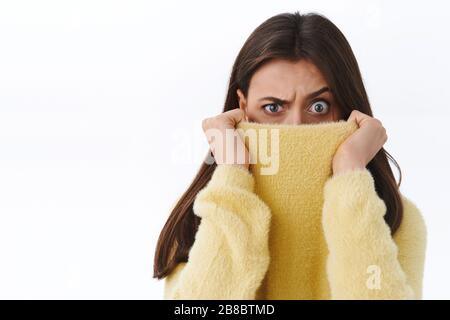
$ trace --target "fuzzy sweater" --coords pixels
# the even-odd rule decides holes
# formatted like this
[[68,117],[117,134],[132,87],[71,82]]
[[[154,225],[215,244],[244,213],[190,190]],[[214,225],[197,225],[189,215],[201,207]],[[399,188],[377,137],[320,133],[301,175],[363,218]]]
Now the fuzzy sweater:
[[358,128],[355,122],[334,122],[291,126],[240,122],[238,128],[248,138],[256,132],[256,144],[246,138],[246,144],[255,162],[250,167],[250,171],[231,165],[219,165],[205,188],[199,192],[194,203],[194,213],[202,218],[187,263],[179,263],[172,273],[165,278],[164,299],[421,299],[426,243],[426,227],[420,212],[415,204],[402,195],[404,213],[401,225],[393,237],[383,217],[386,211],[386,205],[376,192],[373,177],[367,169],[349,171],[339,175],[332,175],[332,158],[340,143]]

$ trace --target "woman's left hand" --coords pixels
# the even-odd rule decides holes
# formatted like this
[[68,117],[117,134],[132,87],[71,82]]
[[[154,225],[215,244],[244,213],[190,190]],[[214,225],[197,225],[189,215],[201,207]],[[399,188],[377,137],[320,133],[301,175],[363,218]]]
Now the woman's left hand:
[[333,159],[333,174],[340,174],[350,170],[359,169],[364,169],[366,166],[374,157],[383,146],[387,139],[386,131],[380,120],[376,119],[357,110],[353,110],[350,115],[347,121],[356,121],[359,127],[356,131],[347,138],[339,147]]

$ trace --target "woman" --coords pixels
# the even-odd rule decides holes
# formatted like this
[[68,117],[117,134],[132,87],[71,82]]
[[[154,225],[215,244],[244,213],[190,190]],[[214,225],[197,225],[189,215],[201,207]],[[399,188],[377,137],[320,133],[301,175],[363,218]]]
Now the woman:
[[[220,130],[226,136],[241,121],[287,124],[303,124],[342,120],[355,121],[359,128],[340,145],[332,161],[333,175],[327,183],[324,204],[324,229],[330,251],[328,276],[329,288],[313,288],[321,293],[306,298],[327,297],[333,299],[421,299],[426,240],[426,228],[418,208],[400,193],[388,160],[396,161],[382,148],[388,137],[380,121],[372,117],[372,112],[356,59],[345,37],[334,24],[321,15],[313,13],[302,15],[297,12],[276,15],[263,23],[250,35],[237,57],[232,70],[223,113],[203,121],[203,128],[210,144],[216,163],[202,165],[193,182],[175,206],[160,235],[155,255],[154,276],[159,279],[166,277],[165,298],[174,299],[259,299],[257,292],[269,264],[267,237],[270,226],[270,209],[254,192],[254,179],[249,169],[248,152],[242,140],[237,140],[236,149],[244,161],[229,160],[226,156],[230,149],[220,148],[207,132]],[[369,290],[367,283],[356,283],[352,278],[358,266],[354,261],[366,262],[367,255],[376,260],[383,277],[383,290]],[[341,219],[339,225],[350,226],[353,234],[364,235],[364,239],[348,236],[343,243],[340,235],[348,230],[338,230],[334,219]],[[232,243],[246,243],[238,251]],[[247,232],[232,227],[245,225]]]

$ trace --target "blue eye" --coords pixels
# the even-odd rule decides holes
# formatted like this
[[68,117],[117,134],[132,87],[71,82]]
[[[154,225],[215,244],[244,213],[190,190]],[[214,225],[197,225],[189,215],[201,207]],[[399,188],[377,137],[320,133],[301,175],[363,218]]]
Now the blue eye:
[[278,113],[282,107],[279,104],[275,103],[270,103],[272,104],[267,104],[262,107],[269,113]]
[[317,100],[317,101],[313,103],[309,109],[312,113],[325,114],[328,112],[329,108],[329,104],[326,100],[320,99],[322,100]]

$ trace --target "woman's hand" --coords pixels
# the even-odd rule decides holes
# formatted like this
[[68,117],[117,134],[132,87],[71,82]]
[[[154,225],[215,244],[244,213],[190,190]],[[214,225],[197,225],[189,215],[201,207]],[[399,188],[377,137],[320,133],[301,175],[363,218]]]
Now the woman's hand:
[[385,128],[382,125],[381,121],[354,109],[347,120],[348,121],[356,121],[359,127],[356,131],[347,138],[339,147],[333,159],[333,174],[339,174],[350,170],[359,169],[364,169],[366,166],[374,157],[383,146],[387,140],[387,136]]
[[243,120],[247,119],[243,110],[236,108],[238,109],[229,110],[214,117],[203,119],[202,126],[217,164],[224,164],[239,165],[247,169],[249,166],[249,153],[241,137],[236,130],[236,124]]

